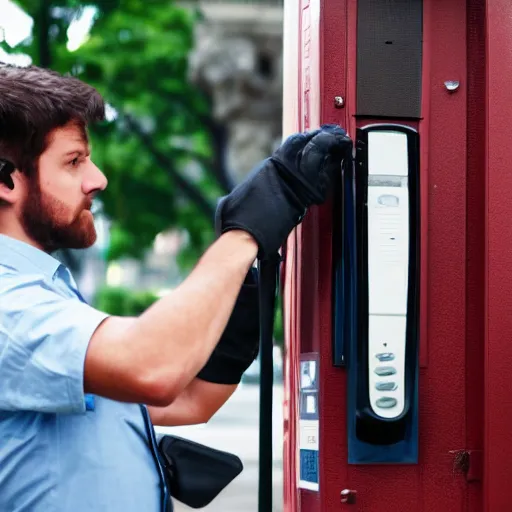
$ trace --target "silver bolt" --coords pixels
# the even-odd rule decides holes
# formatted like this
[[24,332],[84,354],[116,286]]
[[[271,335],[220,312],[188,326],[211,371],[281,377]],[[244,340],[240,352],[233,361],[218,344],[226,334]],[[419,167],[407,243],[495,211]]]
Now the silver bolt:
[[343,108],[344,106],[344,98],[341,96],[335,96],[334,101],[335,108]]
[[446,88],[449,92],[454,92],[459,88],[460,84],[460,82],[456,80],[447,80],[449,81],[445,81],[444,84]]

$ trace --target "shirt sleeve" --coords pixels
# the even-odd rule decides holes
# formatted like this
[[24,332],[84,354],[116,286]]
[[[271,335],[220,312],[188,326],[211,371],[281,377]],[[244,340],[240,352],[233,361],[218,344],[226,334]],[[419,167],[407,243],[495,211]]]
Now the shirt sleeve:
[[65,297],[52,288],[43,277],[33,276],[2,277],[0,288],[0,410],[26,410],[49,413],[80,413],[86,410],[84,387],[84,363],[89,342],[98,325],[109,316],[97,310],[73,296]]

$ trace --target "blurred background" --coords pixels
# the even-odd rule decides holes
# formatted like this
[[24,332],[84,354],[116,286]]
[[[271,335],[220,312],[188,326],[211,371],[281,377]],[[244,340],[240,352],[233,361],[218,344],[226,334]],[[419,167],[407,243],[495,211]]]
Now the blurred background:
[[[0,62],[42,66],[76,76],[96,87],[108,101],[108,121],[91,129],[92,157],[109,178],[109,186],[96,203],[97,243],[86,251],[65,251],[57,255],[73,272],[84,296],[98,308],[117,315],[137,315],[182,281],[214,238],[213,217],[217,198],[229,192],[257,162],[267,157],[281,140],[282,98],[282,44],[283,0],[174,1],[170,0],[102,0],[87,2],[75,0],[0,0]],[[254,362],[234,396],[208,424],[164,430],[240,455],[245,471],[207,508],[207,512],[257,511],[258,465],[259,362]],[[282,320],[278,303],[275,333],[274,443],[274,511],[282,511]],[[191,510],[177,503],[177,511]]]

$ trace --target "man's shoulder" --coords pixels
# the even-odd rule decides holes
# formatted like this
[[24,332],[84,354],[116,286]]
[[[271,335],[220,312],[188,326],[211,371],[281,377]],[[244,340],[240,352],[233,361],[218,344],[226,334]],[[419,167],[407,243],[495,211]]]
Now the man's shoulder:
[[54,279],[43,272],[6,272],[0,275],[0,333],[25,346],[48,339],[56,340],[64,339],[68,341],[71,333],[77,340],[84,340],[89,341],[92,334],[99,324],[109,316],[82,301],[57,275]]
[[0,264],[0,300],[4,299],[12,294],[22,290],[24,294],[32,293],[36,293],[38,289],[45,290],[56,290],[54,284],[44,273],[35,271],[31,272],[23,272],[17,269],[4,265]]
[[67,305],[72,301],[72,296],[64,294],[64,289],[58,288],[53,280],[42,272],[23,272],[0,265],[0,326],[9,330],[23,318],[26,323],[31,319],[37,320],[60,311],[64,312],[69,309]]

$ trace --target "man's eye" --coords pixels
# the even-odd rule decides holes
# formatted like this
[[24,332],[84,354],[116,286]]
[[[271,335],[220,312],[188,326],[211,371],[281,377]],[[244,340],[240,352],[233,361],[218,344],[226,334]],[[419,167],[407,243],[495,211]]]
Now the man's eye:
[[79,164],[79,160],[80,161],[78,157],[77,157],[73,159],[70,163],[71,166],[75,167]]

